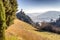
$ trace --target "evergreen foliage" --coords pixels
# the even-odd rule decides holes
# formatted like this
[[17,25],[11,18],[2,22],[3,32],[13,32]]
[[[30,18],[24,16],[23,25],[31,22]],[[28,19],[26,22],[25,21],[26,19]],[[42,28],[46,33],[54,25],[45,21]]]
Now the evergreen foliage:
[[5,33],[6,21],[5,12],[5,8],[4,8],[2,0],[0,0],[0,40],[5,40]]
[[15,19],[15,14],[17,10],[17,1],[15,0],[0,0],[0,40],[5,40],[5,31],[6,27],[12,24],[13,22],[14,17]]
[[17,10],[17,1],[15,0],[3,0],[4,5],[5,9],[6,18],[6,22],[7,26],[10,26],[12,24],[15,17],[15,14]]

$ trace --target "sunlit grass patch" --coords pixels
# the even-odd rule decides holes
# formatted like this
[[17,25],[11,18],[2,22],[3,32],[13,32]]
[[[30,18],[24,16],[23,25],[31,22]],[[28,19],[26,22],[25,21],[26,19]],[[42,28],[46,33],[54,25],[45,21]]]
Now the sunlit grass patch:
[[[22,39],[27,40],[41,40],[39,39],[43,40],[41,39],[46,40],[60,40],[60,35],[58,34],[53,33],[49,32],[43,32],[35,31],[36,29],[32,26],[22,21],[16,20],[15,19],[15,24],[14,24],[8,28],[6,32],[8,33],[6,39],[7,40],[24,40]],[[18,35],[20,37],[17,37]],[[16,34],[17,36],[15,36]],[[12,33],[12,34],[11,35],[11,33]],[[11,36],[8,36],[9,35]]]
[[51,40],[60,40],[60,34],[57,34],[49,32],[42,32],[32,31],[35,33],[43,37],[49,38]]
[[19,39],[15,36],[11,35],[13,36],[8,36],[10,35],[6,36],[6,40],[21,40]]

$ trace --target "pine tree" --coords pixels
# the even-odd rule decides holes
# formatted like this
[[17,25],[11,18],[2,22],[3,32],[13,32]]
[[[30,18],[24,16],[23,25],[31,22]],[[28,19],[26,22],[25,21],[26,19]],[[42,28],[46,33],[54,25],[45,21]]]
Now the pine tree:
[[14,17],[15,19],[15,14],[17,10],[17,1],[15,0],[0,0],[0,40],[5,40],[5,33],[6,23],[8,27],[10,24],[12,24]]
[[9,18],[10,22],[9,25],[13,24],[13,20],[17,17],[14,16],[17,14],[15,14],[17,10],[17,0],[10,0],[11,8],[10,20]]
[[6,21],[5,12],[5,8],[4,8],[2,0],[0,0],[0,40],[5,40],[5,33]]
[[5,9],[6,18],[6,22],[7,26],[11,26],[9,25],[13,24],[13,21],[15,17],[15,14],[17,10],[17,1],[15,0],[3,0],[4,5]]
[[10,15],[12,10],[11,7],[10,0],[2,0],[5,8],[6,19],[6,23],[8,27],[9,25],[10,19]]

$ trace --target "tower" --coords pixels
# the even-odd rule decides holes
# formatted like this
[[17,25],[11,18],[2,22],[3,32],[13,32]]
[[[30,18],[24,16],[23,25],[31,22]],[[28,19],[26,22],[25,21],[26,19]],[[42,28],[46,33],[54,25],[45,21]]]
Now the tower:
[[23,9],[20,10],[23,11]]
[[20,13],[23,13],[23,9],[21,9]]

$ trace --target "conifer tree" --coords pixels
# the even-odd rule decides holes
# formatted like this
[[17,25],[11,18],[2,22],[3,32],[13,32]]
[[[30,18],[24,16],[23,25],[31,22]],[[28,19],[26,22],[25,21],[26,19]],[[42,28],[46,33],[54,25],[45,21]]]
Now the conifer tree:
[[0,40],[5,40],[5,32],[6,24],[8,27],[11,23],[12,24],[14,17],[15,19],[15,14],[17,10],[17,1],[15,0],[0,0]]
[[5,33],[6,21],[5,12],[5,8],[4,8],[2,0],[0,0],[0,40],[5,40]]
[[6,19],[6,23],[8,27],[9,25],[10,20],[9,19],[10,15],[12,8],[11,10],[10,0],[2,0],[5,8]]
[[6,18],[6,22],[7,26],[11,26],[9,25],[13,24],[13,21],[15,17],[15,14],[17,10],[17,0],[3,0],[4,5],[5,9]]
[[9,22],[10,20],[9,25],[13,24],[13,20],[17,17],[15,17],[17,9],[17,0],[10,0],[11,8],[11,12]]

